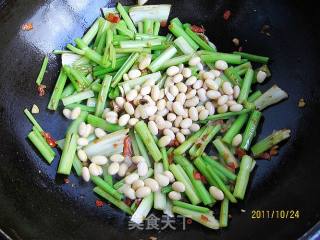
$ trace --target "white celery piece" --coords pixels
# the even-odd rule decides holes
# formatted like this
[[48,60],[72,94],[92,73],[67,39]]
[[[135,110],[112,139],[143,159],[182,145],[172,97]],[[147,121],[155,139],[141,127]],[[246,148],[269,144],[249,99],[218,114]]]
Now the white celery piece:
[[186,55],[193,54],[195,51],[184,38],[185,37],[181,36],[177,38],[174,42],[177,47]]
[[72,66],[73,62],[74,63],[82,57],[83,56],[77,55],[79,54],[69,53],[63,53],[61,57],[62,59],[62,65]]
[[215,217],[211,215],[213,213],[206,214],[195,211],[190,210],[185,208],[175,206],[171,209],[173,209],[173,212],[189,218],[209,228],[214,229],[219,229],[219,223]]
[[84,75],[88,75],[87,78],[91,83],[93,81],[93,77],[91,73],[92,69],[92,66],[90,60],[83,56],[81,56],[81,58],[75,61],[72,65],[72,67],[83,73]]
[[85,151],[89,158],[95,155],[101,155],[110,156],[116,153],[122,153],[123,149],[123,142],[128,132],[128,129],[124,129],[108,134],[102,138],[96,140],[92,142],[84,148]]
[[156,85],[161,89],[164,88],[164,84],[165,84],[167,78],[167,74],[165,72],[164,74],[161,78]]
[[170,217],[174,217],[174,213],[172,211],[172,207],[173,207],[170,199],[167,198],[166,201],[166,206],[164,210],[163,209],[163,213],[169,216]]
[[276,85],[273,85],[271,88],[264,93],[257,99],[254,102],[256,109],[260,111],[271,105],[275,104],[281,101],[286,98],[288,98],[288,94]]
[[152,193],[146,197],[142,200],[140,204],[134,213],[131,218],[131,221],[137,224],[141,224],[147,216],[151,209],[152,209],[153,201],[153,193]]
[[62,59],[62,64],[63,66],[66,65],[74,68],[80,71],[85,75],[86,75],[91,72],[92,68],[92,66],[90,62],[86,57],[73,53],[63,53],[61,57]]
[[144,20],[145,19],[149,19],[158,21],[162,22],[166,22],[168,21],[169,13],[170,15],[171,5],[169,4],[160,4],[158,5],[135,6],[131,8],[130,7],[129,14],[130,16],[135,25],[139,24],[137,23]]
[[[160,191],[162,190],[160,188],[158,191],[154,193],[154,208],[158,210],[164,210],[166,207],[166,195]],[[155,162],[154,165],[154,175],[163,173],[163,164],[159,162]]]
[[171,46],[164,51],[155,59],[154,59],[148,67],[152,72],[155,72],[159,70],[164,63],[170,59],[177,53],[177,49],[173,46]]
[[148,80],[151,80],[155,82],[156,82],[161,79],[161,72],[159,71],[154,73],[153,73],[137,78],[136,79],[123,82],[119,83],[119,86],[123,88],[124,93],[126,93],[136,86],[139,85],[144,85],[142,84]]
[[94,97],[94,92],[91,90],[87,90],[85,91],[84,91],[68,96],[61,99],[63,103],[64,106],[66,106],[73,103],[79,102],[83,100]]
[[145,48],[154,46],[158,46],[162,44],[161,40],[159,39],[148,39],[144,40],[131,40],[121,41],[120,43],[120,47],[123,48]]
[[83,41],[88,45],[89,45],[96,35],[99,29],[99,23],[101,19],[104,19],[101,17],[97,18],[96,20],[86,33],[84,35],[82,38]]

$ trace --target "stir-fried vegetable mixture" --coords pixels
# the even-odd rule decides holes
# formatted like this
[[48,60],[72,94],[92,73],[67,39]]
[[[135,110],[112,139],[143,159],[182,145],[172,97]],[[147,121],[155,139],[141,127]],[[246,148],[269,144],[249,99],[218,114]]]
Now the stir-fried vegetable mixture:
[[[262,158],[267,152],[271,157],[280,142],[290,137],[290,130],[284,129],[276,131],[261,141],[254,144],[257,129],[261,123],[264,109],[288,97],[287,93],[275,85],[264,93],[252,90],[271,75],[268,65],[269,58],[242,52],[225,53],[217,51],[216,47],[204,34],[204,28],[182,22],[177,18],[172,19],[166,28],[171,5],[123,6],[119,2],[116,8],[103,9],[104,16],[97,19],[83,37],[74,39],[75,45],[68,44],[65,50],[53,51],[57,54],[62,54],[62,67],[47,108],[56,112],[59,104],[63,105],[63,115],[72,122],[66,131],[65,138],[57,141],[39,125],[31,113],[26,108],[25,113],[33,125],[32,131],[28,134],[28,138],[47,162],[51,164],[56,155],[52,148],[58,146],[62,151],[57,172],[68,176],[72,169],[87,182],[91,181],[95,185],[94,192],[132,217],[131,221],[141,223],[153,207],[171,216],[174,213],[186,216],[209,228],[216,229],[227,226],[229,205],[244,199],[251,172],[256,164],[254,158]],[[41,84],[48,61],[46,56],[36,83]],[[220,204],[220,218],[216,219],[211,209],[216,204]],[[213,146],[217,156],[204,153],[208,146]],[[167,31],[166,35],[159,34]]]

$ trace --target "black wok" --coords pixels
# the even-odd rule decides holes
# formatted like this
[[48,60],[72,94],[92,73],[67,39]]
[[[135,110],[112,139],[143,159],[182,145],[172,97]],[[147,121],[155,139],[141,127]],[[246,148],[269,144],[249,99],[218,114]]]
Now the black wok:
[[[259,129],[259,138],[264,137],[274,129],[289,128],[293,130],[291,139],[281,149],[279,154],[270,161],[260,160],[253,174],[245,200],[231,209],[232,221],[227,229],[216,231],[209,230],[195,223],[187,226],[185,232],[180,226],[175,230],[128,230],[128,217],[117,209],[107,205],[98,209],[95,204],[97,197],[92,191],[92,185],[85,183],[73,175],[69,177],[70,183],[65,185],[62,177],[56,175],[57,159],[50,167],[39,157],[25,138],[31,126],[23,114],[23,109],[35,103],[40,107],[41,113],[37,118],[42,125],[58,139],[63,137],[67,124],[59,112],[55,113],[45,110],[50,94],[39,98],[35,89],[35,80],[44,54],[50,54],[50,64],[45,79],[49,92],[53,88],[60,64],[60,58],[49,53],[54,49],[61,49],[76,37],[81,36],[99,14],[99,8],[104,6],[109,1],[101,0],[53,0],[49,1],[35,0],[0,0],[0,175],[0,230],[14,239],[146,239],[152,235],[160,239],[298,239],[319,221],[320,205],[318,176],[320,167],[319,126],[320,117],[319,112],[320,83],[319,78],[319,21],[317,9],[311,5],[311,1],[296,1],[282,0],[276,1],[242,0],[234,1],[208,0],[150,1],[151,3],[168,2],[173,3],[172,16],[179,16],[181,20],[204,25],[208,34],[221,51],[233,51],[232,37],[239,37],[245,51],[271,56],[272,62],[271,67],[273,75],[272,80],[260,87],[264,90],[276,82],[281,87],[287,90],[290,96],[288,100],[272,108],[265,110],[263,127]],[[299,219],[252,219],[252,210],[299,210]],[[32,21],[35,30],[27,32],[21,30],[21,24]],[[266,24],[271,26],[271,37],[260,33],[261,27]],[[223,12],[229,8],[233,14],[227,23],[222,18]],[[307,104],[302,110],[296,106],[300,98],[304,98]],[[309,236],[316,233],[320,227],[315,227]]]

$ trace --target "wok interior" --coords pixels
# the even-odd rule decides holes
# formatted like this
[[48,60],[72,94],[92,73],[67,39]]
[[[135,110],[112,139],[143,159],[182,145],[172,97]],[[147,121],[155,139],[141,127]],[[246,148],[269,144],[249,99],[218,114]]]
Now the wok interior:
[[[37,154],[25,138],[31,127],[23,115],[23,109],[35,103],[40,107],[41,114],[37,118],[42,125],[57,138],[62,138],[68,123],[64,120],[59,112],[53,113],[45,110],[50,94],[40,99],[36,94],[34,81],[37,75],[43,55],[55,49],[61,49],[76,37],[81,36],[99,14],[99,7],[104,6],[106,1],[71,1],[51,1],[44,3],[29,1],[6,1],[0,13],[1,18],[0,27],[3,34],[0,40],[1,52],[0,60],[1,72],[0,90],[1,132],[0,144],[3,163],[0,166],[0,203],[0,225],[12,238],[31,238],[96,239],[123,239],[129,236],[135,239],[145,239],[151,236],[169,239],[197,238],[202,239],[223,238],[228,239],[273,239],[296,238],[300,236],[316,223],[319,217],[319,206],[316,193],[317,183],[314,179],[319,168],[317,139],[319,116],[316,111],[319,101],[319,82],[316,77],[319,54],[317,42],[319,35],[314,28],[320,22],[311,13],[315,11],[292,1],[275,1],[271,3],[267,1],[190,1],[184,0],[163,2],[173,4],[171,16],[178,16],[182,21],[202,25],[206,28],[207,34],[217,46],[219,51],[227,52],[235,50],[232,41],[233,36],[239,38],[245,51],[270,56],[272,75],[272,79],[258,88],[265,90],[275,83],[289,92],[289,100],[264,111],[264,121],[258,133],[259,138],[265,137],[275,129],[288,128],[293,130],[292,137],[286,145],[282,146],[279,154],[270,161],[258,161],[256,169],[252,175],[245,201],[231,208],[232,221],[227,229],[220,231],[211,231],[197,224],[188,225],[185,231],[179,226],[175,231],[169,229],[159,232],[155,230],[128,230],[128,217],[119,210],[112,207],[97,208],[94,203],[97,198],[92,191],[92,185],[84,183],[73,175],[69,177],[72,184],[64,184],[63,177],[55,175],[57,164],[57,159],[52,166],[48,166]],[[252,210],[300,210],[300,219],[267,220],[269,219],[251,219]],[[51,92],[56,79],[60,63],[60,57],[51,55],[49,69],[44,80]],[[21,31],[20,26],[26,22],[32,22],[35,30],[28,32]],[[271,37],[260,33],[261,27],[266,24],[271,26]],[[226,9],[231,10],[231,18],[226,23],[221,16]],[[303,97],[308,104],[303,110],[297,107],[298,100]]]

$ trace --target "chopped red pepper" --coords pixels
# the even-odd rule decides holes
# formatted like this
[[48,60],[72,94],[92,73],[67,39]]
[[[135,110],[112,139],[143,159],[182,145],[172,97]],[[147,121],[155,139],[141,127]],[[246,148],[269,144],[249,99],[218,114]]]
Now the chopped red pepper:
[[37,87],[38,95],[40,96],[44,96],[45,94],[46,85],[41,84]]
[[192,224],[192,219],[188,218],[186,222],[188,223],[186,224],[190,224],[188,225]]
[[237,167],[236,167],[235,163],[231,162],[233,163],[228,163],[227,166],[230,170],[234,172]]
[[167,21],[161,21],[160,24],[161,27],[166,27],[167,25]]
[[51,147],[53,148],[57,146],[56,140],[52,137],[50,133],[46,132],[43,132],[41,133],[43,137],[44,137],[46,141],[50,146]]
[[272,156],[274,156],[278,154],[278,147],[277,145],[273,147],[270,150],[263,153],[259,156],[262,159],[267,160],[271,160]]
[[29,22],[30,23],[27,23],[23,24],[21,28],[23,29],[21,30],[28,31],[29,31],[33,29],[33,24]]
[[168,145],[170,147],[177,147],[181,144],[179,142],[176,138],[172,140]]
[[191,28],[192,31],[196,33],[204,33],[205,32],[205,28],[202,26],[200,27],[196,25],[192,25]]
[[96,207],[102,207],[106,204],[104,202],[100,200],[96,200],[95,205],[96,203]]
[[196,171],[193,173],[194,178],[197,180],[201,180],[201,176],[202,177],[200,173]]
[[206,184],[207,182],[206,178],[204,177],[206,176],[201,175],[201,179],[202,183]]
[[244,150],[240,148],[236,148],[236,155],[240,158],[242,158],[245,154],[246,156],[246,154],[245,150]]
[[204,222],[208,222],[209,221],[208,217],[204,216],[206,215],[201,215],[201,220]]
[[231,11],[230,10],[226,10],[223,15],[223,17],[225,21],[229,20],[229,19],[231,15]]
[[125,198],[124,202],[127,206],[131,206],[131,202],[132,202],[129,198]]
[[109,13],[106,18],[107,20],[113,23],[118,23],[120,20],[120,18],[118,14],[110,13]]
[[278,153],[278,147],[280,146],[277,145],[275,146],[273,146],[270,150],[270,155],[271,157],[277,155]]
[[169,164],[172,164],[173,162],[174,154],[172,153],[171,152],[168,156],[168,160]]
[[64,178],[64,182],[65,184],[69,184],[70,182],[71,181],[67,178]]
[[123,155],[126,157],[131,157],[132,155],[131,140],[131,139],[128,135],[124,140]]

